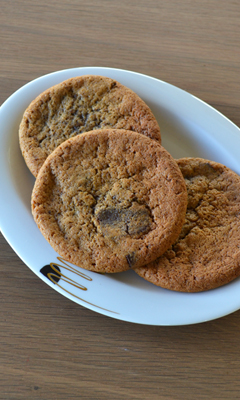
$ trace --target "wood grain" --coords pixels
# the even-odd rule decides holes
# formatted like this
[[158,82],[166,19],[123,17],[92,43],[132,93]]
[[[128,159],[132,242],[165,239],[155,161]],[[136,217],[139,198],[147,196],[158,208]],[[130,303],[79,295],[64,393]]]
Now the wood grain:
[[[170,399],[175,400],[206,399],[239,399],[240,349],[240,310],[219,320],[191,326],[173,327],[157,327],[136,325],[115,320],[92,312],[67,300],[38,279],[22,262],[1,236],[0,241],[0,288],[1,298],[0,321],[0,399],[50,400],[75,399]],[[153,76],[175,85],[195,95],[213,106],[240,127],[240,79],[239,75],[240,59],[240,3],[236,1],[208,0],[165,1],[161,0],[138,1],[92,0],[85,2],[77,0],[59,1],[2,0],[0,19],[0,104],[17,89],[31,80],[52,71],[81,66],[103,66],[127,69]]]

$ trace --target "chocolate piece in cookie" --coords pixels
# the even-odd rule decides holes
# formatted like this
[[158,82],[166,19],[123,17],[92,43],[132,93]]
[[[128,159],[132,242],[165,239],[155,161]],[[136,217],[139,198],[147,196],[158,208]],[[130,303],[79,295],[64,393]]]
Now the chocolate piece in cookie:
[[97,220],[100,226],[100,229],[105,236],[113,237],[125,235],[137,236],[146,233],[150,230],[153,222],[150,212],[146,208],[146,206],[138,204],[137,202],[133,202],[131,206],[127,209],[109,208],[105,208],[101,210],[96,214]]
[[240,275],[240,177],[228,168],[218,163],[201,159],[185,158],[177,161],[185,180],[188,193],[188,204],[185,223],[177,242],[158,259],[146,266],[137,268],[136,272],[145,279],[161,287],[173,290],[187,292],[197,292],[212,289],[228,283]]
[[184,222],[187,203],[187,194],[184,179],[175,161],[158,142],[138,133],[122,130],[103,129],[89,132],[67,140],[55,150],[46,160],[37,177],[32,196],[32,210],[35,220],[44,236],[58,253],[65,259],[81,267],[98,272],[118,272],[146,264],[162,254],[177,238]]
[[28,167],[36,178],[40,168],[47,157],[55,148],[69,138],[94,129],[105,128],[112,128],[125,129],[135,131],[161,142],[160,130],[157,122],[148,106],[131,90],[117,82],[116,80],[99,76],[89,75],[69,79],[47,90],[40,95],[29,105],[24,114],[19,129],[20,147],[24,158]]

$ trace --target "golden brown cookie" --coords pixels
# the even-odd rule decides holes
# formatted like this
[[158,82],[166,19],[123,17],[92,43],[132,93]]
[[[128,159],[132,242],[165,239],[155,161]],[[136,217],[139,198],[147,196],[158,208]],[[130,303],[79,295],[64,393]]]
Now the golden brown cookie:
[[134,92],[113,79],[92,75],[88,75],[69,79],[47,90],[37,97],[29,106],[24,113],[19,130],[20,147],[24,158],[28,167],[36,178],[40,168],[47,157],[55,148],[69,138],[85,132],[106,127],[131,130],[141,133],[154,139],[161,143],[161,138],[159,126],[149,107]]
[[153,260],[165,251],[177,238],[184,222],[187,203],[187,192],[183,177],[175,161],[158,142],[138,133],[122,130],[103,129],[84,133],[66,141],[51,153],[43,165],[37,177],[32,196],[32,210],[34,218],[43,235],[57,252],[66,260],[86,269],[101,272],[118,272],[142,265]]
[[147,280],[161,287],[177,291],[190,292],[197,292],[212,289],[228,283],[240,275],[240,177],[228,168],[218,163],[202,159],[184,158],[177,161],[185,180],[188,193],[188,204],[185,223],[177,242],[158,259],[146,266],[136,269],[137,273]]

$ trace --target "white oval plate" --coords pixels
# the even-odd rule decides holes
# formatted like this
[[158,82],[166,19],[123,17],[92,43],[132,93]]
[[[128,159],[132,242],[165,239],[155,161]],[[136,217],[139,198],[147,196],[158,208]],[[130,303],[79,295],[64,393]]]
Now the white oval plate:
[[88,74],[96,74],[113,78],[135,91],[150,106],[158,121],[161,129],[164,147],[176,158],[187,156],[207,158],[224,164],[240,174],[240,129],[210,106],[184,91],[157,79],[129,71],[106,68],[90,67],[65,70],[49,74],[32,81],[15,92],[0,108],[0,182],[1,186],[0,207],[0,228],[6,239],[25,264],[40,278],[57,291],[78,304],[105,315],[122,320],[137,323],[153,325],[181,325],[198,323],[218,318],[240,309],[240,278],[221,288],[206,292],[193,294],[174,292],[157,287],[145,281],[132,271],[109,275],[102,275],[81,269],[69,263],[65,263],[44,239],[33,220],[30,207],[30,200],[34,179],[28,170],[20,152],[18,140],[18,127],[24,110],[35,97],[49,87],[71,77]]

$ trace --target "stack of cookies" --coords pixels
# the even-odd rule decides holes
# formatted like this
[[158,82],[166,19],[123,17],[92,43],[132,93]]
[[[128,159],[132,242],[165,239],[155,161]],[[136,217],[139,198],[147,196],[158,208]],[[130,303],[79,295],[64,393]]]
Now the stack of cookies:
[[158,286],[171,290],[194,292],[212,289],[227,283],[240,275],[240,177],[223,165],[208,160],[189,158],[176,160],[162,147],[160,130],[157,121],[149,108],[134,92],[112,79],[98,76],[84,76],[70,79],[45,91],[32,102],[24,113],[19,132],[21,151],[28,167],[36,178],[32,196],[32,214],[41,232],[58,254],[68,261],[82,268],[101,273],[114,273],[134,269],[138,275]]

